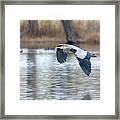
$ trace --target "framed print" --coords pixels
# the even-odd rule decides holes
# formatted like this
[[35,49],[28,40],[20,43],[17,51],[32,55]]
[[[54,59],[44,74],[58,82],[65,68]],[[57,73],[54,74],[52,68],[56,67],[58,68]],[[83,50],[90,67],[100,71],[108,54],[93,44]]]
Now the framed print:
[[7,1],[2,2],[2,12],[1,16],[2,20],[1,29],[1,33],[2,37],[1,41],[2,45],[1,49],[2,53],[1,62],[1,112],[1,118],[24,119],[51,119],[64,118],[73,119],[77,118],[82,119],[92,119],[119,118],[119,102],[118,91],[119,77],[118,60],[119,56],[118,52],[119,48],[119,1],[109,1],[38,1]]

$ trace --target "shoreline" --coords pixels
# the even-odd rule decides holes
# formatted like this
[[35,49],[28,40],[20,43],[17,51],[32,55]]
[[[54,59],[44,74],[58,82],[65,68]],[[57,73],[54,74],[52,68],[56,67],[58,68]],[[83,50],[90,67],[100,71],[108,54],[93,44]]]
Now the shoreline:
[[[65,44],[67,41],[65,39],[59,38],[28,38],[24,37],[26,38],[21,38],[20,41],[20,48],[34,48],[32,49],[37,48],[42,48],[49,49],[53,49],[59,44]],[[79,46],[82,45],[99,45],[100,44],[98,40],[92,40],[94,39],[90,40],[77,39],[75,43],[76,44]]]

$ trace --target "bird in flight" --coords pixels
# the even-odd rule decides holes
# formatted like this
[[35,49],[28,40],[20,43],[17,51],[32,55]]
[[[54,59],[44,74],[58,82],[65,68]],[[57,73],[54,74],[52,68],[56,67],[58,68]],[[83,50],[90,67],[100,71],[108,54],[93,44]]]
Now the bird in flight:
[[85,74],[88,76],[90,75],[91,71],[91,62],[90,61],[91,57],[96,57],[96,55],[94,54],[92,54],[76,46],[68,44],[59,44],[56,48],[56,52],[57,60],[59,63],[63,63],[66,62],[67,58],[67,54],[70,52],[74,54],[78,61],[80,66]]

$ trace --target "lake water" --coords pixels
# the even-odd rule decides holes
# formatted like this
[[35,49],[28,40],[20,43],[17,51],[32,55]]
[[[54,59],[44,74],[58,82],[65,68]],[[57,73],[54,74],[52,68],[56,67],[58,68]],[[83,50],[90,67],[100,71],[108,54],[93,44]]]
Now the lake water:
[[23,100],[99,100],[100,98],[100,57],[99,46],[93,46],[87,47],[89,46],[82,46],[90,52],[94,53],[98,56],[95,58],[91,58],[92,70],[90,76],[85,75],[81,69],[77,60],[73,54],[69,55],[66,63],[62,64],[60,64],[57,62],[55,50],[34,49],[23,49],[23,51],[20,55],[20,99]]

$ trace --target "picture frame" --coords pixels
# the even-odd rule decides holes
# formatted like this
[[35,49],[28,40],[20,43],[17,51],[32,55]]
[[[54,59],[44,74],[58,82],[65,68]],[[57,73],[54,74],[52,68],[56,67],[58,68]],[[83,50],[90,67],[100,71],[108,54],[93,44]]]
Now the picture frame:
[[[0,117],[2,119],[119,119],[119,19],[120,9],[120,5],[119,1],[115,0],[110,0],[92,1],[84,1],[80,0],[76,1],[71,0],[69,1],[2,1],[1,4],[1,10],[2,8],[1,15],[1,58],[1,64],[0,69],[1,67],[1,72],[0,77],[1,75],[0,87],[1,85],[0,94],[0,106],[1,110]],[[5,33],[5,19],[6,21],[5,14],[5,5],[114,5],[115,7],[115,67],[115,97],[115,114],[113,115],[6,115],[5,112],[6,105],[5,104],[6,99],[5,96],[5,65],[5,45],[6,45],[5,38],[6,40]]]

